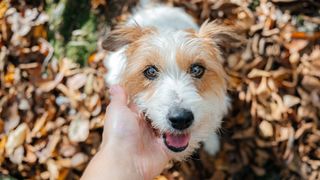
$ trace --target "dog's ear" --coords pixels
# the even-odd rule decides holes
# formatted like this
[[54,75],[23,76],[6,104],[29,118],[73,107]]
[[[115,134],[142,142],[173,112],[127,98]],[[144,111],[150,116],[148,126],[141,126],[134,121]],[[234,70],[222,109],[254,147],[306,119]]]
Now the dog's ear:
[[208,39],[216,45],[223,48],[227,48],[233,45],[234,44],[243,44],[245,41],[243,37],[236,33],[236,31],[234,28],[220,24],[216,21],[211,21],[210,23],[207,19],[201,26],[198,33],[198,36],[202,38]]
[[106,50],[110,51],[114,51],[120,48],[125,45],[129,44],[137,40],[143,36],[150,33],[151,29],[152,28],[143,28],[137,25],[133,25],[135,26],[121,26],[116,28],[115,30],[111,31],[103,41],[102,43],[102,47]]

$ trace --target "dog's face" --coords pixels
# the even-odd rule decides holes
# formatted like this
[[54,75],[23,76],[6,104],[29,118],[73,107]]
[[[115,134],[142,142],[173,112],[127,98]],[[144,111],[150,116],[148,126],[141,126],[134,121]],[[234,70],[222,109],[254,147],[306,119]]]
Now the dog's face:
[[114,50],[121,46],[125,46],[123,53],[126,59],[122,64],[121,71],[117,75],[120,83],[125,89],[129,96],[137,105],[161,136],[169,152],[174,154],[175,159],[182,159],[191,153],[199,146],[199,142],[204,140],[211,133],[216,131],[220,126],[222,117],[226,112],[228,104],[228,99],[226,93],[226,76],[221,63],[221,53],[218,46],[220,42],[230,34],[225,28],[220,27],[213,23],[205,23],[198,32],[190,30],[161,32],[158,30],[150,28],[132,27],[121,28],[113,31],[103,44],[106,49]]

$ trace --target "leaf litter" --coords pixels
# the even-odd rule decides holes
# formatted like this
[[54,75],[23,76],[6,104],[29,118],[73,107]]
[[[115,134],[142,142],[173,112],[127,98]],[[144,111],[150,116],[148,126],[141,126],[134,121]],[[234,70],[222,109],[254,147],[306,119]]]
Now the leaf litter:
[[[229,76],[229,93],[232,99],[232,108],[225,119],[220,133],[221,139],[221,151],[212,158],[201,149],[185,162],[179,163],[170,162],[165,170],[156,179],[162,180],[171,179],[320,179],[320,123],[320,26],[319,3],[315,1],[275,0],[271,1],[263,0],[166,0],[162,3],[183,8],[200,24],[207,19],[217,19],[222,23],[235,27],[247,40],[244,46],[236,46],[225,50],[225,68]],[[74,30],[69,42],[63,38],[59,23],[63,20],[63,12],[67,4],[62,1],[49,7],[55,2],[47,0],[46,4],[8,1],[0,1],[0,160],[0,174],[20,179],[79,179],[90,158],[97,152],[100,144],[105,110],[109,100],[104,78],[105,70],[102,60],[107,54],[98,46],[106,32],[106,24],[101,23],[92,29],[92,23],[96,23],[97,19],[91,20]],[[137,1],[126,2],[93,0],[90,3],[91,11],[100,17],[100,21],[109,21],[108,30],[127,18]],[[78,64],[80,55],[86,65],[82,67]],[[63,50],[62,40],[68,49]],[[91,35],[95,29],[98,29],[95,36]],[[90,46],[94,40],[98,45]],[[84,51],[76,47],[86,47]],[[54,31],[53,36],[49,34]]]

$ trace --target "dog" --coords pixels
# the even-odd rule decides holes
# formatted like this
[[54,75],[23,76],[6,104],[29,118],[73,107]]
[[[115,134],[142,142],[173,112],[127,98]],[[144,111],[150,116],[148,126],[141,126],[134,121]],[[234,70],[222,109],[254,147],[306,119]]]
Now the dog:
[[161,137],[169,153],[177,160],[183,160],[189,156],[200,146],[200,142],[204,142],[204,148],[209,154],[213,155],[221,148],[217,132],[221,125],[222,119],[227,112],[229,104],[229,99],[227,93],[227,76],[222,64],[223,58],[220,46],[236,36],[232,29],[214,22],[205,21],[200,27],[194,22],[193,18],[180,8],[172,7],[158,4],[156,5],[143,6],[136,10],[126,23],[110,32],[102,43],[102,47],[111,52],[104,61],[107,70],[106,81],[108,85],[119,84],[125,89],[131,99],[138,107]]

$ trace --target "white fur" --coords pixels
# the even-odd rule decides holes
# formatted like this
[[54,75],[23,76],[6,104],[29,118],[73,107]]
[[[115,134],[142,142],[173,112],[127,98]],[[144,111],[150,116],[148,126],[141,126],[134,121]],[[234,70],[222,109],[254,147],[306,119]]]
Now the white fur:
[[[174,30],[193,29],[197,30],[198,27],[190,16],[183,11],[182,9],[163,6],[157,5],[159,6],[154,6],[146,7],[145,9],[141,9],[134,14],[128,21],[127,25],[133,25],[137,24],[142,27],[149,26],[155,27],[162,30],[159,32],[163,31]],[[117,84],[121,75],[122,70],[126,67],[126,57],[124,54],[126,47],[124,47],[112,53],[104,60],[104,65],[109,71],[106,76],[106,81],[108,85]],[[145,4],[149,3],[148,0]]]
[[[188,74],[180,69],[176,62],[176,51],[178,48],[183,49],[188,46],[187,53],[198,53],[199,42],[195,41],[190,41],[185,37],[185,32],[180,30],[191,28],[197,30],[198,26],[193,22],[192,18],[180,9],[170,7],[158,6],[152,8],[142,9],[135,14],[128,22],[129,25],[135,23],[141,26],[152,26],[157,28],[159,33],[150,37],[149,46],[156,47],[159,53],[165,61],[165,69],[161,69],[160,77],[154,82],[156,89],[152,96],[147,98],[147,96],[143,91],[134,97],[135,102],[142,111],[146,112],[147,116],[152,120],[152,125],[163,133],[168,131],[172,132],[176,132],[169,124],[167,118],[168,111],[174,107],[179,107],[188,109],[193,112],[195,119],[194,123],[187,131],[191,133],[191,137],[188,148],[184,151],[179,153],[168,152],[174,154],[175,159],[181,160],[198,148],[200,141],[204,141],[209,137],[208,143],[204,146],[211,155],[219,149],[219,141],[215,133],[220,126],[222,118],[226,111],[228,104],[227,96],[224,94],[223,99],[211,94],[213,93],[201,97],[193,82],[193,78]],[[126,58],[125,54],[126,46],[109,55],[105,61],[108,72],[106,76],[106,80],[109,85],[119,83],[124,69],[126,68]],[[148,52],[148,47],[144,47],[142,51]]]
[[218,135],[215,133],[211,133],[213,134],[210,134],[204,144],[204,148],[210,155],[214,155],[219,151],[220,147],[220,143]]
[[175,8],[164,6],[153,6],[138,10],[130,19],[129,18],[128,25],[130,25],[137,24],[143,27],[144,26],[151,26],[155,27],[159,29],[172,29],[176,30],[187,29],[198,29],[198,27],[194,22],[192,18],[181,9],[179,8]]
[[104,61],[104,64],[108,71],[106,77],[105,75],[105,79],[109,86],[114,84],[118,84],[120,80],[122,73],[126,66],[126,57],[124,53],[125,53],[126,47],[122,47],[122,48],[115,52],[111,53],[110,54]]

